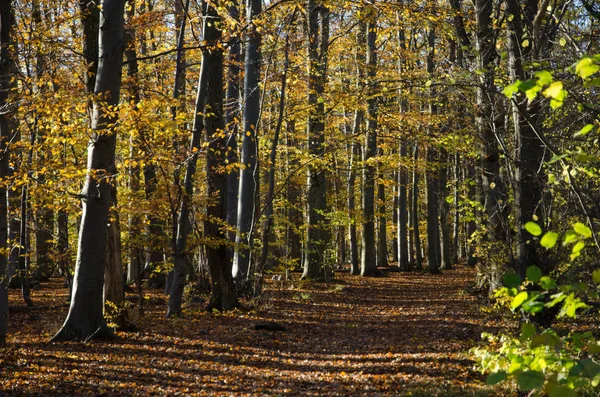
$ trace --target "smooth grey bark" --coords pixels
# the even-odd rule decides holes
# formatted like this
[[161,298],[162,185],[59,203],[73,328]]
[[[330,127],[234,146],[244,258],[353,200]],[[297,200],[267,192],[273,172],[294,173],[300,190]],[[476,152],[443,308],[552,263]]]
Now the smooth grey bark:
[[246,0],[246,20],[248,27],[246,42],[244,68],[244,88],[243,135],[241,154],[241,161],[242,167],[240,171],[239,184],[237,223],[237,231],[232,272],[235,281],[241,281],[248,278],[251,261],[252,240],[251,232],[253,227],[256,203],[258,166],[257,149],[257,129],[260,113],[260,91],[259,87],[261,68],[261,35],[255,24],[255,18],[261,13],[262,7],[261,0]]
[[[235,35],[229,39],[229,47],[227,71],[227,81],[226,98],[224,107],[225,115],[225,127],[228,134],[227,147],[227,161],[229,166],[231,166],[239,161],[238,154],[238,123],[237,118],[239,117],[240,109],[241,46],[239,36]],[[228,252],[230,260],[233,261],[235,251],[235,247],[237,220],[239,186],[240,168],[236,165],[229,170],[227,181],[227,220],[228,224],[231,229],[228,234],[230,245]],[[236,0],[229,5],[228,10],[229,16],[232,20],[239,21],[240,17],[240,2]]]
[[[349,228],[350,260],[350,274],[355,275],[360,274],[360,262],[358,245],[355,213],[356,209],[356,194],[355,190],[357,170],[356,169],[356,163],[360,161],[360,144],[356,139],[362,132],[361,128],[364,120],[364,111],[361,106],[355,110],[353,124],[351,133],[353,138],[351,142],[349,161],[348,192],[348,210],[351,216]],[[366,52],[364,48],[366,44],[366,24],[361,21],[357,34],[357,49],[355,57],[356,61],[357,88],[358,92],[362,92],[364,88],[364,69],[366,57]]]
[[83,207],[71,304],[65,323],[51,341],[72,340],[85,340],[95,337],[103,337],[111,335],[103,317],[103,290],[107,240],[108,235],[109,209],[112,202],[112,177],[115,172],[115,159],[116,133],[110,128],[116,121],[116,115],[106,111],[105,105],[117,105],[119,101],[124,44],[124,8],[125,0],[103,0],[101,5],[103,11],[100,17],[99,52],[98,72],[94,92],[96,96],[103,98],[104,104],[94,100],[92,119],[92,135],[88,147],[88,172],[81,195]]
[[375,180],[376,168],[373,162],[377,154],[377,125],[378,109],[377,98],[372,95],[376,92],[377,52],[376,46],[377,30],[377,23],[374,8],[368,8],[367,33],[367,80],[369,87],[368,92],[366,122],[365,147],[363,174],[363,219],[361,265],[361,276],[378,276],[375,245]]
[[[288,249],[287,258],[293,269],[300,270],[302,250],[302,233],[299,231],[302,224],[302,213],[300,209],[300,187],[295,183],[286,183],[287,217],[288,221],[286,229],[286,245]],[[289,139],[295,135],[295,124],[294,120],[287,121],[286,136],[286,149],[297,145],[296,139]],[[288,176],[297,166],[297,160],[296,156],[292,157],[288,153],[286,157],[286,166]]]
[[[427,149],[427,161],[429,169],[426,174],[427,202],[427,238],[428,246],[427,250],[428,266],[429,273],[438,273],[440,266],[440,249],[438,209],[438,183],[437,172],[431,168],[436,163],[437,153],[434,147],[430,144]],[[431,22],[427,34],[428,43],[426,69],[429,76],[433,78],[434,68],[435,44],[435,28]],[[429,89],[429,114],[433,115],[437,113],[437,109],[434,103],[435,91],[431,86]],[[432,132],[430,127],[430,133]]]
[[[410,261],[408,239],[409,230],[408,227],[408,209],[407,190],[408,178],[406,166],[400,164],[398,171],[398,224],[397,223],[398,234],[397,243],[399,255],[398,265],[400,269],[405,271],[410,270]],[[406,161],[407,157],[407,148],[405,144],[401,142],[400,147],[400,159]]]
[[[175,102],[170,108],[172,121],[176,120],[178,111],[185,111],[186,71],[186,63],[184,47],[187,20],[190,1],[186,0],[184,4],[181,0],[174,1],[175,26],[177,33],[175,69],[173,92],[173,98]],[[182,205],[183,196],[186,188],[182,186],[180,167],[175,167],[173,171],[173,190],[176,194],[168,193],[170,205],[171,217],[171,243],[173,255],[176,255],[177,247],[177,237],[180,214],[178,210]],[[184,149],[185,143],[183,140],[173,139],[173,151],[175,154],[175,161],[183,163],[189,159]],[[174,270],[171,270],[167,276],[165,286],[165,294],[170,295],[173,287],[174,279]]]
[[453,263],[451,259],[451,248],[450,215],[450,204],[447,200],[448,192],[448,182],[449,158],[448,152],[443,147],[440,152],[439,185],[439,196],[440,228],[441,256],[440,267],[447,270],[452,268]]
[[389,267],[388,260],[387,233],[387,208],[385,200],[385,186],[382,182],[384,177],[382,172],[379,172],[379,178],[380,182],[378,185],[377,198],[379,203],[378,214],[377,252],[377,266],[382,267]]
[[398,220],[399,206],[399,183],[398,185],[399,175],[398,170],[394,170],[392,173],[392,179],[394,183],[392,194],[393,198],[392,205],[392,224],[393,226],[391,239],[392,243],[392,262],[398,264],[399,264],[399,245],[398,238],[399,240],[398,226],[399,218]]
[[[130,24],[136,13],[135,2],[130,0],[129,7],[126,12],[126,20],[125,37],[126,47],[124,52],[127,62],[128,90],[128,103],[137,104],[140,102],[140,93],[136,44],[135,32],[133,28]],[[139,238],[142,232],[142,220],[139,214],[134,213],[129,215],[128,224],[129,242],[127,272],[127,283],[131,284],[135,282],[140,288],[141,280],[142,262],[143,251],[140,245],[141,241]],[[141,146],[139,138],[135,136],[141,132],[131,132],[130,139],[130,156],[131,164],[128,169],[129,185],[131,191],[135,194],[140,190],[140,169],[137,163],[137,158],[135,154]],[[132,110],[137,117],[137,111],[134,106]],[[139,303],[143,303],[142,299]]]
[[422,262],[423,260],[422,255],[420,231],[419,223],[418,204],[419,190],[418,186],[419,182],[419,176],[417,167],[417,163],[419,155],[419,149],[417,144],[415,143],[413,151],[413,166],[412,185],[411,208],[411,216],[413,228],[413,236],[415,255],[415,269],[420,271],[423,267]]
[[453,200],[454,204],[453,232],[452,241],[451,262],[456,265],[462,257],[460,238],[460,220],[461,222],[459,203],[460,199],[461,179],[461,169],[460,154],[456,153],[454,156],[454,196]]
[[[466,227],[465,239],[467,240],[466,245],[467,265],[474,266],[477,264],[477,258],[475,255],[474,243],[469,241],[477,229],[477,221],[478,216],[476,208],[471,208],[472,213],[469,217]],[[469,162],[466,166],[467,181],[468,187],[468,195],[470,199],[479,202],[478,186],[480,185],[475,172],[475,168],[472,162]]]
[[[310,109],[307,126],[308,153],[312,158],[321,157],[325,154],[324,136],[325,126],[325,110],[323,96],[327,77],[329,34],[329,9],[319,0],[308,0],[307,5],[308,29],[308,105]],[[327,190],[326,171],[324,167],[311,162],[308,167],[308,176],[307,181],[308,187],[306,208],[307,214],[307,237],[305,245],[303,279],[328,279],[332,274],[327,264],[326,252],[331,238],[325,215],[327,208]]]
[[[0,108],[9,109],[9,99],[11,87],[12,62],[11,45],[11,32],[14,22],[12,4],[11,0],[0,0]],[[0,257],[0,346],[5,346],[8,332],[9,309],[8,304],[8,287],[9,279],[7,271],[7,255],[3,253]],[[0,153],[0,178],[5,178],[9,173],[9,162],[8,143],[12,133],[9,120],[10,112],[1,112],[0,117]],[[0,188],[0,248],[4,253],[8,247],[7,241],[8,235],[8,218],[7,191],[3,184]]]

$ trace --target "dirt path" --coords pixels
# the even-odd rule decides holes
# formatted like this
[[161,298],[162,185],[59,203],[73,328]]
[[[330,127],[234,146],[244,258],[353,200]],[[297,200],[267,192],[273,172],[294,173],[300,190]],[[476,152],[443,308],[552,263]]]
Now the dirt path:
[[[48,344],[47,340],[58,327],[65,315],[66,290],[45,288],[35,292],[33,298],[41,308],[29,313],[12,313],[10,347],[0,351],[0,393],[20,395],[24,394],[187,395],[291,395],[382,396],[393,395],[436,396],[495,395],[482,387],[480,376],[473,372],[465,352],[478,341],[482,331],[491,331],[489,321],[485,323],[475,298],[468,293],[473,277],[472,269],[460,268],[441,275],[391,273],[386,277],[369,279],[340,274],[336,283],[315,285],[301,282],[271,283],[259,311],[218,314],[203,313],[200,306],[189,306],[183,318],[168,321],[164,319],[164,298],[157,293],[148,294],[147,315],[139,321],[141,331],[137,333],[118,333],[119,339],[113,342]],[[286,332],[254,331],[250,326],[261,321],[274,321],[286,328]],[[20,305],[16,291],[11,291],[11,301]]]

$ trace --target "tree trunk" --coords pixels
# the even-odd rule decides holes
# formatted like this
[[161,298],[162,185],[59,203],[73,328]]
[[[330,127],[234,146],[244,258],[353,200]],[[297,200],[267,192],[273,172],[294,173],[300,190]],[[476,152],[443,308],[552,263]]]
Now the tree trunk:
[[[427,149],[427,160],[428,166],[426,186],[427,186],[427,213],[428,271],[431,273],[438,273],[440,265],[440,249],[438,209],[438,180],[436,171],[432,169],[437,157],[435,148],[430,144]],[[435,29],[432,23],[430,23],[428,34],[427,71],[430,77],[433,77],[434,69],[435,41]],[[435,90],[430,87],[429,92],[429,112],[432,116],[437,113],[437,109],[434,103]],[[430,136],[433,131],[432,127],[429,127]]]
[[378,109],[377,98],[373,96],[376,91],[377,54],[376,49],[377,25],[374,8],[368,8],[367,11],[367,80],[369,85],[367,105],[365,146],[363,176],[363,230],[362,239],[361,276],[373,276],[378,275],[376,258],[375,241],[375,184],[376,168],[373,162],[377,154],[377,113]]
[[415,142],[413,153],[413,165],[412,186],[411,209],[411,217],[413,228],[413,237],[415,253],[415,270],[421,271],[423,267],[422,262],[422,254],[420,232],[418,209],[418,205],[419,189],[418,190],[419,178],[417,164],[419,152],[417,144]]
[[[537,208],[541,200],[545,177],[542,166],[544,151],[542,143],[535,133],[535,129],[539,128],[538,121],[540,110],[540,104],[539,99],[530,101],[521,92],[512,104],[513,125],[516,141],[516,164],[514,173],[515,185],[515,200],[517,241],[515,270],[523,277],[527,267],[534,265],[541,265],[538,244],[529,243],[531,237],[524,227],[527,222],[534,221],[534,216],[537,216],[536,223],[544,225],[543,212]],[[527,0],[522,14],[521,2],[514,0],[507,0],[508,40],[508,48],[511,78],[514,82],[518,79],[525,81],[530,77],[525,71],[523,63],[531,60],[531,47],[537,44],[533,36],[531,46],[522,46],[522,38],[525,33],[532,34],[531,26],[534,17],[537,13],[537,1]]]
[[[111,126],[116,122],[116,115],[107,112],[104,104],[94,100],[92,119],[92,136],[88,148],[87,178],[81,195],[83,208],[72,297],[68,315],[62,327],[52,339],[53,341],[68,340],[86,340],[90,338],[110,335],[103,316],[103,290],[107,240],[107,225],[109,221],[109,209],[112,202],[112,177],[115,172],[115,156],[116,136]],[[100,17],[99,54],[98,71],[94,93],[108,105],[116,106],[119,102],[124,43],[123,30],[125,0],[103,0],[102,5],[102,13]]]
[[[398,220],[398,239],[397,243],[399,254],[399,260],[398,265],[400,269],[405,271],[410,270],[410,261],[408,241],[408,214],[407,191],[407,170],[405,164],[400,164],[398,171],[398,199],[399,205],[398,209],[399,213]],[[400,159],[406,161],[407,155],[407,149],[405,143],[400,143]]]
[[[10,109],[9,93],[12,87],[11,78],[13,63],[11,49],[12,40],[11,36],[14,20],[11,0],[0,0],[0,109]],[[0,189],[0,249],[3,253],[0,257],[0,347],[5,345],[8,332],[8,319],[9,315],[8,298],[8,288],[9,278],[7,272],[7,256],[8,220],[7,191],[3,183]],[[0,112],[0,150],[3,154],[0,158],[0,179],[4,179],[9,173],[9,166],[8,143],[13,133],[10,128],[10,112]]]
[[[227,163],[227,137],[221,133],[224,129],[223,106],[223,51],[214,48],[210,50],[204,50],[202,69],[206,83],[206,106],[204,112],[204,123],[205,141],[209,142],[206,155],[207,197],[215,200],[207,206],[207,215],[204,221],[204,230],[205,238],[212,243],[206,245],[206,258],[211,278],[211,295],[207,310],[231,310],[238,306],[237,296],[232,271],[232,266],[227,254],[227,232],[221,226],[227,222],[227,174],[222,171],[222,167]],[[209,43],[219,43],[223,33],[218,29],[220,18],[216,9],[207,2],[203,2],[203,15],[206,15],[203,37]]]
[[380,267],[389,267],[388,260],[387,235],[387,225],[386,216],[387,210],[385,202],[385,186],[383,183],[383,173],[379,172],[379,180],[377,196],[379,204],[378,233],[377,265]]
[[460,153],[456,153],[454,156],[454,178],[455,176],[454,185],[454,213],[453,224],[452,251],[451,260],[453,264],[457,264],[462,257],[459,231],[460,233],[460,220],[461,222],[459,203],[460,199],[461,175]]
[[257,129],[260,113],[260,91],[259,87],[261,60],[261,35],[255,25],[255,18],[261,13],[262,5],[261,0],[246,0],[246,21],[249,25],[246,44],[244,70],[244,95],[243,130],[244,134],[242,143],[241,158],[242,168],[240,172],[238,203],[236,246],[234,257],[232,273],[237,282],[248,278],[251,263],[252,237],[252,231],[254,222],[257,187],[258,166],[257,153]]
[[[312,158],[324,156],[325,152],[324,142],[325,120],[325,112],[323,96],[327,77],[327,58],[329,39],[329,11],[320,0],[308,0],[307,6],[308,24],[308,61],[309,65],[308,76],[308,105],[311,110],[308,117],[307,135],[308,139],[308,153]],[[331,239],[325,215],[327,208],[326,169],[312,162],[308,166],[307,219],[307,238],[305,248],[303,279],[328,279],[332,274],[328,266],[326,252]]]
[[447,185],[448,181],[448,171],[449,157],[447,151],[441,148],[440,152],[441,162],[439,170],[439,202],[440,220],[441,242],[441,269],[451,269],[453,264],[451,260],[451,245],[450,222],[450,205],[447,199],[448,193],[448,189]]
[[[225,117],[225,127],[228,133],[227,148],[227,162],[230,167],[239,162],[238,153],[238,119],[240,111],[240,79],[241,47],[238,35],[230,37],[227,72],[227,82],[226,99],[224,107]],[[240,168],[236,165],[229,169],[227,181],[227,222],[231,229],[228,234],[230,245],[228,249],[229,260],[233,262],[235,251],[235,247],[237,220],[239,186]],[[230,4],[228,9],[229,17],[235,21],[239,21],[240,17],[240,2],[237,0]]]

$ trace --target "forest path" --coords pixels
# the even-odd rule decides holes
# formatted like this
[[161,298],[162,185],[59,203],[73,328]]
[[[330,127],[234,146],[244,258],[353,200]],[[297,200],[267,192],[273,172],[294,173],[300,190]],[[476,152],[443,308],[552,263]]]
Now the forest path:
[[[182,318],[164,320],[165,298],[157,292],[147,294],[146,315],[138,321],[140,333],[118,333],[119,339],[109,342],[48,344],[48,340],[66,314],[66,290],[55,285],[34,292],[34,301],[41,307],[29,313],[12,313],[10,347],[0,351],[0,395],[40,394],[45,395],[210,395],[385,396],[389,395],[442,396],[493,395],[481,382],[482,377],[472,371],[466,352],[478,341],[482,331],[494,331],[480,310],[476,298],[469,293],[474,277],[474,269],[459,267],[439,275],[389,272],[384,278],[365,278],[339,273],[335,282],[326,284],[291,281],[282,283],[270,281],[260,310],[223,314],[203,313],[200,306],[189,305]],[[286,332],[256,331],[250,327],[260,321],[274,321],[286,328]],[[11,291],[11,302],[20,305],[17,291]]]

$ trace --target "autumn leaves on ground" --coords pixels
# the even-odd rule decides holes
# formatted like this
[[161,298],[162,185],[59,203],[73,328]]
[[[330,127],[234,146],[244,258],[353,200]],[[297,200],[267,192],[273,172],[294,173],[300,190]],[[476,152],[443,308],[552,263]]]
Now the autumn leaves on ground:
[[[131,319],[139,326],[139,332],[118,332],[116,340],[110,342],[70,343],[48,343],[49,338],[59,327],[66,314],[67,290],[45,285],[34,293],[36,308],[11,313],[9,347],[2,350],[0,357],[0,395],[42,394],[79,395],[203,395],[400,395],[494,395],[483,384],[481,376],[474,371],[466,353],[478,340],[482,331],[493,331],[494,324],[483,317],[476,299],[471,293],[474,271],[466,267],[448,271],[442,276],[423,273],[389,273],[379,278],[350,277],[347,273],[338,273],[336,281],[328,284],[311,284],[293,280],[285,282],[271,281],[257,309],[224,314],[203,313],[201,304],[189,303],[182,318],[171,320],[164,319],[165,299],[158,291],[146,292],[146,312],[143,317]],[[272,321],[284,327],[284,331],[254,330],[253,325]],[[11,291],[11,307],[22,307],[17,291]]]

